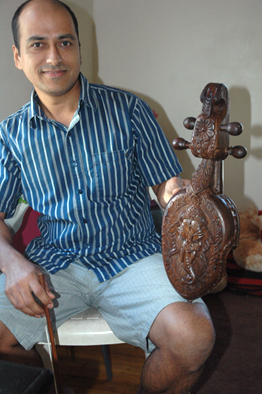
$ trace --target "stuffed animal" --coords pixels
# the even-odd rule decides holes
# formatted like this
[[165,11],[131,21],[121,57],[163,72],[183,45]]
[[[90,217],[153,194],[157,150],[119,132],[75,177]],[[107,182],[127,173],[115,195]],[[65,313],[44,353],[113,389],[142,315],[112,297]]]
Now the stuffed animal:
[[236,263],[243,268],[252,271],[258,272],[262,272],[262,244],[261,239],[262,219],[262,215],[259,217],[258,212],[255,208],[250,208],[249,210],[239,213],[240,217],[240,235],[239,244],[237,248],[233,251],[233,256]]

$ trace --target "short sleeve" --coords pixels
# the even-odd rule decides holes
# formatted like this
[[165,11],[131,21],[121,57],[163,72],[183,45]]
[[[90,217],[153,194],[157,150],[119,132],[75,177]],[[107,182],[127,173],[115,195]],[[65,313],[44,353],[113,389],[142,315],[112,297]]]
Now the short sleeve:
[[182,172],[182,168],[167,138],[157,122],[153,113],[147,103],[140,99],[137,99],[132,115],[131,121],[136,140],[136,152],[140,169],[145,180],[146,186],[152,186],[163,182],[177,175]]
[[[4,140],[0,137],[0,212],[3,212],[7,214],[7,218],[11,217],[14,213],[19,199],[22,194],[21,179],[21,173],[16,162],[15,161],[12,154]],[[0,134],[2,131],[0,125]]]

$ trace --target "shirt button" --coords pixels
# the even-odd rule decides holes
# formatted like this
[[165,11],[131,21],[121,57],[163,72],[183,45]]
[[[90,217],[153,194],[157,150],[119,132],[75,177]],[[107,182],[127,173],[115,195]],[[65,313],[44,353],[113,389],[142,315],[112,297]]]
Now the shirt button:
[[83,190],[79,189],[78,192],[80,194],[84,193],[83,192]]
[[78,166],[78,163],[77,162],[73,162],[73,166],[76,167]]
[[71,134],[71,131],[68,131],[67,135],[70,136],[71,136],[72,132]]
[[83,219],[83,223],[87,223],[87,219]]

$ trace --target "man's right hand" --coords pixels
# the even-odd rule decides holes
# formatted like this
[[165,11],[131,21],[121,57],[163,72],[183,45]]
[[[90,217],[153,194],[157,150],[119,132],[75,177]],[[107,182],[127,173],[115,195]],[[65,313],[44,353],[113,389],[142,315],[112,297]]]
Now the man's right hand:
[[49,289],[46,283],[46,290],[42,287],[39,281],[39,277],[42,273],[38,267],[34,264],[25,259],[21,254],[17,259],[10,264],[10,268],[6,269],[4,273],[6,276],[5,291],[6,295],[14,307],[22,312],[31,316],[40,317],[44,315],[44,308],[37,302],[35,297],[44,305],[51,309],[53,306],[52,300],[56,297]]
[[[52,309],[53,305],[52,299],[56,297],[50,290],[46,284],[46,290],[40,285],[39,277],[42,273],[39,267],[26,259],[26,258],[13,248],[12,243],[12,238],[9,230],[4,221],[5,215],[4,213],[0,213],[0,269],[6,277],[5,290],[6,295],[14,307],[22,312],[31,316],[40,317],[44,315],[44,309],[40,304]],[[36,300],[36,296],[39,301],[39,304]]]

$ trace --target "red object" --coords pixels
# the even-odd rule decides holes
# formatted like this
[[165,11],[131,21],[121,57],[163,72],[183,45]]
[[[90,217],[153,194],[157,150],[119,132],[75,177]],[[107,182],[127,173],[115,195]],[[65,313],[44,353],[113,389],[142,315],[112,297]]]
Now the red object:
[[22,224],[18,230],[14,235],[12,244],[19,252],[23,254],[27,246],[31,240],[39,236],[40,232],[37,223],[37,219],[40,215],[39,213],[35,211],[30,207],[29,207],[25,213]]
[[158,117],[158,113],[157,113],[153,110],[152,110],[155,117],[156,119]]

